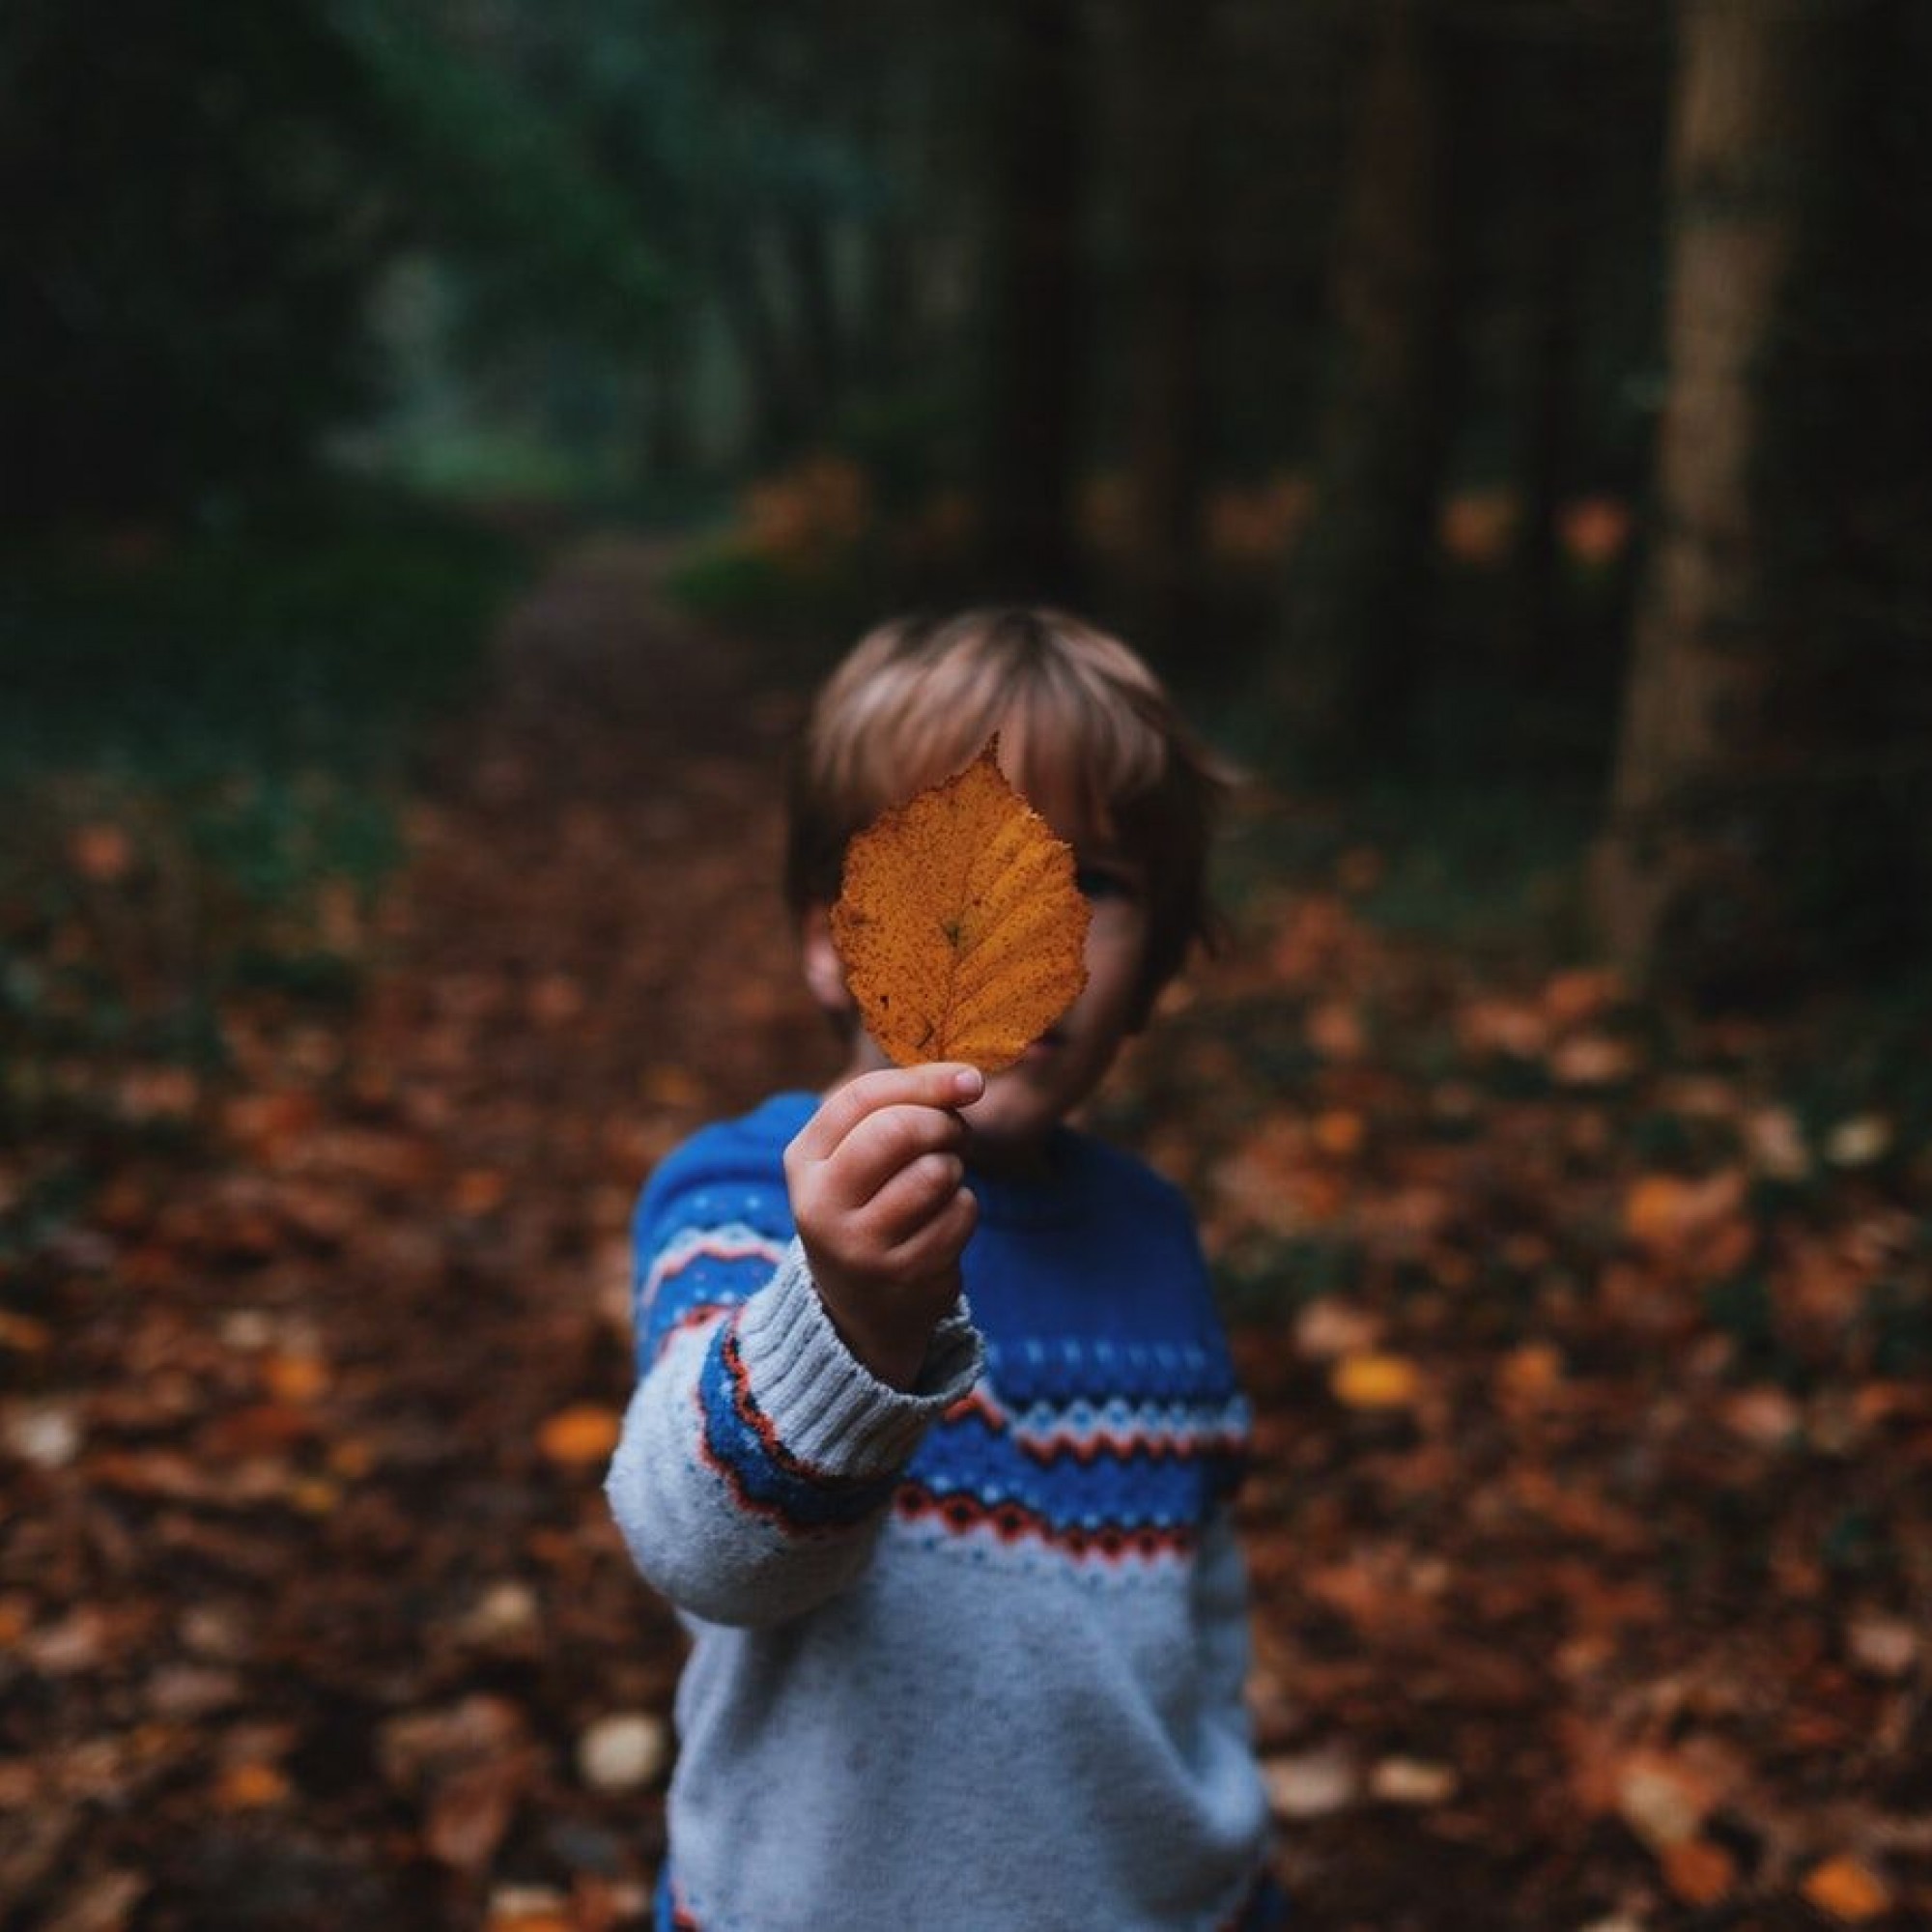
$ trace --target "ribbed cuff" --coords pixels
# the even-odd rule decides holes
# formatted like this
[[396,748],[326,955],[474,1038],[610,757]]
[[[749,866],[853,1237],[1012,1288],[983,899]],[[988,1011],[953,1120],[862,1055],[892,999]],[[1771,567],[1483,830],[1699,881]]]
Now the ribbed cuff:
[[831,1475],[862,1480],[889,1474],[904,1464],[934,1419],[969,1391],[983,1366],[980,1341],[963,1302],[936,1327],[914,1392],[899,1391],[879,1380],[856,1359],[838,1336],[816,1292],[799,1243],[794,1239],[772,1281],[745,1304],[738,1321],[738,1347],[753,1395],[787,1454]]

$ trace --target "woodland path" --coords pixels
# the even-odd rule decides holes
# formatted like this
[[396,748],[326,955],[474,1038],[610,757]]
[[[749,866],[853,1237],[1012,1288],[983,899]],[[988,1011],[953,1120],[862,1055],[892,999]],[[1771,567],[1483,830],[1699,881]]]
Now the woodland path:
[[[223,1014],[233,1079],[205,1098],[200,1138],[126,1163],[88,1221],[41,1260],[39,1317],[1,1329],[0,1649],[0,1932],[618,1932],[640,1925],[659,1851],[675,1626],[629,1569],[600,1487],[629,1373],[627,1218],[641,1176],[699,1122],[833,1070],[833,1044],[799,985],[778,901],[780,771],[799,699],[749,647],[668,615],[650,546],[612,537],[570,548],[504,624],[491,692],[444,731],[409,819],[409,858],[360,934],[368,993],[337,1020],[260,1002]],[[1924,1924],[1931,1910],[1931,1378],[1912,1371],[1926,1269],[1912,1170],[1830,1171],[1807,1153],[1765,1038],[1734,1024],[1677,1038],[1590,970],[1500,969],[1393,942],[1359,912],[1376,855],[1342,851],[1327,870],[1252,894],[1233,953],[1202,973],[1112,1085],[1101,1121],[1190,1186],[1236,1309],[1260,1452],[1242,1505],[1256,1601],[1255,1707],[1301,1922],[1341,1932],[1660,1932]]]
[[232,1029],[242,1090],[219,1107],[217,1158],[187,1173],[127,1171],[109,1188],[97,1233],[75,1243],[59,1374],[39,1410],[34,1528],[13,1539],[0,1586],[8,1640],[59,1686],[36,1760],[0,1770],[0,1925],[198,1931],[635,1924],[661,1839],[661,1778],[600,1792],[578,1759],[600,1719],[665,1713],[677,1654],[671,1623],[637,1582],[607,1520],[600,1476],[628,1371],[626,1221],[639,1179],[659,1153],[704,1119],[749,1104],[784,1065],[810,1078],[830,1049],[796,980],[777,893],[779,768],[796,706],[756,687],[743,650],[677,624],[653,595],[660,555],[635,539],[573,548],[503,624],[492,694],[445,732],[370,944],[373,984],[345,1030],[269,1012]]

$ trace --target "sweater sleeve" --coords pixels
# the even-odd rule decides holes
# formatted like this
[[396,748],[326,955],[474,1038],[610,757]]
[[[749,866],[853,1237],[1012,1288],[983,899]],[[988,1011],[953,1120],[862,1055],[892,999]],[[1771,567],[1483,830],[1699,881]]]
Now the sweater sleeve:
[[1251,1664],[1250,1603],[1245,1562],[1231,1511],[1225,1503],[1215,1507],[1205,1523],[1193,1577],[1196,1626],[1200,1634],[1199,1655],[1204,1686],[1204,1709],[1244,1714],[1244,1696]]
[[680,1217],[649,1203],[639,1229],[639,1350],[640,1370],[606,1487],[614,1517],[639,1571],[680,1608],[709,1621],[740,1625],[772,1624],[798,1615],[846,1588],[863,1572],[900,1472],[933,1421],[973,1386],[981,1363],[980,1340],[963,1307],[939,1326],[915,1390],[901,1393],[878,1381],[851,1355],[829,1321],[797,1242],[739,1222],[723,1229],[685,1225],[660,1232]]

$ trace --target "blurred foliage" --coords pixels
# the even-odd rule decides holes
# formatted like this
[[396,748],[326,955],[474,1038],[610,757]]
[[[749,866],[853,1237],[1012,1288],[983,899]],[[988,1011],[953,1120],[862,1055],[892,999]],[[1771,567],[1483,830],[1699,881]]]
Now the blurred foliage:
[[[486,35],[454,33],[430,11],[402,10],[374,0],[334,0],[328,13],[366,68],[367,83],[388,111],[409,200],[412,242],[430,242],[471,264],[476,299],[469,324],[478,341],[545,325],[617,352],[636,353],[647,340],[668,294],[668,271],[639,227],[635,203],[607,174],[574,121],[553,111],[491,48]],[[498,24],[495,38],[510,39],[517,22]]]
[[1914,979],[1932,943],[1932,466],[1910,398],[1932,384],[1932,127],[1924,110],[1932,75],[1932,14],[1921,7],[1875,7],[1867,34],[1845,34],[1818,81],[1837,164],[1807,183],[1805,245],[1769,376],[1781,399],[1764,479],[1779,539],[1767,561],[1785,668],[1772,722],[1784,755],[1766,770],[1752,810],[1774,862],[1806,976],[1848,970],[1863,980],[1890,979],[1905,960]]
[[[0,1305],[0,1621],[8,1634],[9,1894],[34,1925],[293,1926],[352,1918],[362,1932],[648,1919],[680,1636],[613,1541],[598,1483],[630,1384],[628,1221],[640,1174],[702,1121],[735,1113],[783,1066],[834,1071],[842,1048],[805,997],[771,897],[772,775],[796,713],[736,633],[683,660],[652,590],[661,539],[607,533],[570,550],[515,626],[515,673],[449,747],[468,780],[441,792],[394,901],[400,970],[355,1014],[260,990],[222,1002],[223,1037],[246,1058],[221,1085],[130,1053],[99,1097],[48,1081],[71,1136],[9,1141],[0,1187],[33,1228]],[[1256,1729],[1308,1922],[1433,1928],[1918,1926],[1932,1910],[1932,1855],[1923,1836],[1932,1427],[1932,1115],[1867,1105],[1875,1075],[1926,1088],[1932,1059],[1878,1027],[1682,1022],[1605,975],[1392,933],[1376,909],[1425,821],[1379,850],[1336,801],[1249,799],[1230,856],[1243,867],[1239,944],[1187,980],[1096,1101],[1098,1119],[1188,1187],[1231,1310],[1257,1438],[1239,1523],[1254,1583]],[[99,812],[77,819],[68,886],[99,923],[140,912],[163,867],[150,822]],[[852,530],[852,477],[816,462],[744,507],[748,533]],[[257,810],[321,814],[315,780],[256,788]],[[111,1162],[98,1200],[69,1151],[91,1135]]]
[[390,142],[366,72],[318,4],[253,7],[244,0],[169,0],[129,11],[23,0],[0,14],[0,176],[9,214],[3,249],[11,294],[0,311],[0,363],[9,374],[10,450],[0,505],[12,517],[193,510],[214,494],[282,475],[307,463],[319,434],[370,395],[377,375],[366,357],[361,317],[371,278],[400,238],[387,187]]
[[255,997],[294,1013],[349,1000],[376,948],[377,891],[400,854],[404,782],[420,774],[431,728],[479,694],[489,621],[527,568],[522,548],[483,529],[374,501],[351,512],[337,500],[329,520],[177,540],[147,533],[9,550],[0,603],[0,677],[14,699],[0,718],[0,808],[10,828],[0,857],[0,1120],[12,1131],[67,1134],[81,1172],[100,1172],[104,1147],[187,1129],[232,1050],[233,1001]]
[[217,769],[235,760],[282,771],[316,762],[356,774],[389,769],[425,715],[472,694],[485,619],[526,566],[515,543],[488,529],[385,498],[331,497],[303,513],[287,507],[277,523],[177,539],[150,529],[11,548],[0,603],[0,671],[16,699],[0,718],[0,776],[18,784],[52,767],[91,768],[165,778]]
[[[1539,875],[1582,852],[1616,723],[1633,593],[1650,548],[1648,472],[1662,395],[1663,144],[1677,43],[1669,0],[1210,6],[1174,42],[1141,4],[970,10],[847,0],[791,14],[745,0],[162,0],[107,23],[99,7],[21,0],[0,14],[0,174],[10,204],[0,370],[11,434],[3,508],[13,526],[218,537],[307,469],[373,475],[435,495],[671,523],[699,538],[675,588],[693,606],[827,651],[883,610],[1005,589],[987,464],[1013,329],[993,327],[1029,205],[1012,179],[1014,77],[1049,14],[1078,69],[1058,98],[1074,153],[1068,272],[1038,330],[1076,340],[1065,416],[1069,579],[1051,587],[1128,631],[1271,777],[1352,797],[1373,828],[1450,829],[1474,863],[1389,851],[1390,903],[1434,919],[1459,895],[1500,905],[1512,850]],[[1776,371],[1784,516],[1777,600],[1790,620],[1783,760],[1747,814],[1801,932],[1780,983],[1845,971],[1868,979],[1927,939],[1927,482],[1922,441],[1900,400],[1925,386],[1928,29],[1911,0],[1865,0],[1839,28],[1826,156],[1807,191],[1808,254]],[[1336,537],[1323,426],[1342,390],[1340,254],[1376,35],[1402,15],[1428,19],[1427,92],[1443,128],[1444,311],[1427,406],[1440,443],[1398,554],[1369,545],[1368,582],[1405,584],[1406,636],[1382,639],[1366,591],[1337,648],[1393,668],[1351,753],[1308,728],[1326,673],[1293,621],[1293,573]],[[1184,509],[1185,616],[1146,622],[1147,500],[1156,471]],[[1163,182],[1179,44],[1202,110],[1186,194]],[[1200,279],[1199,331],[1163,345],[1155,323],[1182,257]],[[864,510],[825,525],[835,475]]]
[[14,518],[217,515],[313,468],[332,433],[381,404],[392,378],[373,325],[376,300],[395,265],[432,247],[487,290],[478,327],[545,327],[571,339],[636,354],[658,313],[666,278],[623,199],[570,132],[508,74],[414,13],[349,0],[299,0],[266,10],[236,0],[166,0],[113,20],[112,59],[103,59],[100,10],[26,0],[0,15],[0,175],[12,213],[4,247],[14,293],[0,326],[14,433],[3,507]]
[[[1765,566],[1779,686],[1776,754],[1736,814],[1785,937],[1747,899],[1708,922],[1774,1012],[1645,997],[1591,959],[1579,863],[1602,818],[1634,591],[1658,535],[1649,477],[1669,375],[1663,176],[1684,0],[14,0],[0,12],[0,1354],[31,1395],[3,1418],[23,1505],[0,1609],[26,1726],[9,1856],[49,1922],[266,1913],[318,1892],[372,1925],[472,1909],[422,1852],[468,1805],[477,1875],[569,1872],[581,1913],[654,1849],[647,1800],[540,1777],[457,1775],[441,1796],[368,1774],[424,1719],[530,1718],[549,1747],[610,1714],[609,1678],[569,1661],[629,1645],[627,1703],[668,1709],[672,1633],[647,1633],[609,1540],[560,1533],[596,1496],[544,1476],[556,1395],[589,1362],[613,1427],[624,1374],[592,1300],[621,1309],[639,1171],[794,1054],[835,1052],[781,947],[691,946],[694,906],[771,931],[761,910],[768,782],[796,703],[780,686],[820,668],[882,611],[985,595],[997,296],[1032,216],[1014,76],[1050,36],[1071,146],[1058,293],[1021,323],[1076,344],[1060,505],[1089,609],[1120,624],[1253,777],[1221,867],[1238,943],[1177,989],[1095,1109],[1198,1200],[1230,1306],[1259,1323],[1261,1707],[1282,1791],[1307,1746],[1448,1778],[1443,1797],[1357,1804],[1328,1825],[1296,1815],[1304,1905],[1353,1920],[1514,1900],[1513,1925],[1798,1913],[1891,1923],[1932,1898],[1920,1816],[1927,1749],[1924,1483],[1932,1423],[1932,467],[1913,396],[1932,390],[1932,13],[1916,0],[1818,8],[1823,134],[1793,196],[1798,298],[1777,321]],[[1363,75],[1389,22],[1423,21],[1443,132],[1435,428],[1421,514],[1367,547],[1413,628],[1391,641],[1361,612],[1340,649],[1395,642],[1398,701],[1321,774],[1296,730],[1313,670],[1286,585],[1338,496],[1322,472],[1349,293],[1337,271],[1367,126]],[[483,644],[531,558],[497,531],[647,522],[615,574],[554,579],[530,666],[481,742],[484,783],[419,805],[440,735],[490,684]],[[1189,621],[1143,629],[1151,474],[1178,485]],[[476,1492],[454,1505],[412,1416],[456,1417]],[[1660,1782],[1709,1834],[1653,1844]],[[1170,108],[1196,87],[1200,147],[1176,168]],[[473,1520],[509,1553],[479,1597]],[[1198,331],[1154,326],[1188,274]],[[399,1591],[397,1512],[452,1534],[410,1539]]]

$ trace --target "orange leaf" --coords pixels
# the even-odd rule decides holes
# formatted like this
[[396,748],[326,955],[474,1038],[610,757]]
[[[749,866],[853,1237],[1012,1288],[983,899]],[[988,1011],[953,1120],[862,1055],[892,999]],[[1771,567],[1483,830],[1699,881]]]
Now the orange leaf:
[[1725,1897],[1735,1886],[1738,1875],[1735,1861],[1724,1848],[1710,1839],[1692,1838],[1665,1847],[1661,1857],[1666,1883],[1678,1897],[1694,1906],[1711,1906]]
[[557,1464],[574,1465],[597,1463],[608,1457],[614,1449],[620,1431],[620,1420],[613,1410],[591,1403],[570,1406],[551,1416],[539,1431],[538,1445],[545,1458]]
[[101,822],[78,827],[71,834],[69,844],[69,858],[74,870],[92,882],[106,885],[116,884],[131,870],[135,860],[134,846],[127,832],[116,824]]
[[1506,1353],[1497,1364],[1494,1378],[1500,1394],[1508,1401],[1532,1405],[1550,1397],[1562,1387],[1565,1370],[1563,1356],[1557,1349],[1548,1343],[1525,1343]]
[[1840,1854],[1816,1866],[1804,1879],[1802,1889],[1806,1899],[1817,1908],[1843,1922],[1860,1923],[1885,1915],[1892,1909],[1890,1891],[1866,1866],[1853,1857]]
[[52,1341],[52,1332],[45,1323],[34,1318],[0,1309],[0,1348],[8,1348],[24,1354],[40,1354],[45,1352]]
[[230,1812],[271,1807],[285,1803],[291,1795],[291,1786],[285,1775],[273,1764],[251,1760],[235,1764],[222,1772],[213,1797],[219,1809]]
[[868,1033],[898,1065],[958,1059],[991,1072],[1012,1062],[1056,1021],[1082,990],[1088,908],[1077,887],[1073,853],[1006,781],[997,763],[997,735],[965,770],[885,814],[851,842],[831,930]]
[[330,1374],[326,1363],[313,1354],[290,1351],[270,1354],[261,1364],[261,1378],[273,1396],[283,1403],[299,1405],[313,1402],[327,1391]]
[[499,1170],[477,1167],[459,1174],[452,1191],[452,1202],[458,1211],[468,1215],[486,1215],[500,1208],[510,1193],[510,1177]]
[[1634,1181],[1623,1203],[1623,1227],[1633,1241],[1659,1260],[1685,1260],[1696,1255],[1708,1268],[1717,1258],[1709,1250],[1722,1246],[1725,1260],[1744,1261],[1753,1235],[1744,1210],[1750,1184],[1742,1169],[1729,1167],[1704,1180],[1683,1180],[1674,1175],[1643,1175]]
[[1317,1147],[1324,1153],[1336,1159],[1350,1159],[1360,1153],[1366,1142],[1368,1125],[1361,1115],[1345,1109],[1332,1109],[1319,1115],[1313,1124],[1312,1137]]
[[513,1898],[504,1904],[492,1903],[485,1932],[576,1932],[580,1922],[562,1904],[547,1904]]
[[1373,1351],[1348,1354],[1337,1364],[1330,1377],[1332,1392],[1345,1406],[1357,1409],[1404,1408],[1415,1403],[1421,1392],[1421,1378],[1415,1364],[1402,1355]]

